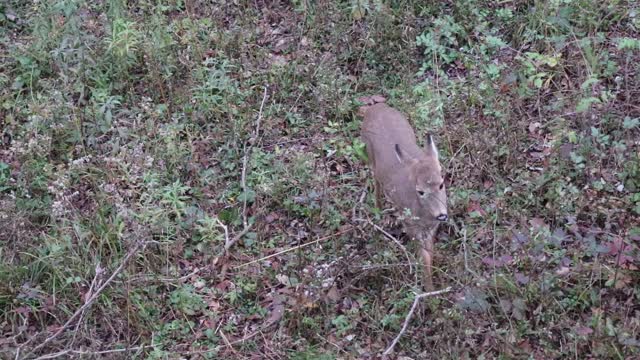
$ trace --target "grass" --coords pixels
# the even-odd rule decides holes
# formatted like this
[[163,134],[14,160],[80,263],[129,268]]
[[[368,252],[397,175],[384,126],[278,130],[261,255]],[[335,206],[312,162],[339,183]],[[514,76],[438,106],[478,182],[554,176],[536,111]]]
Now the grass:
[[[419,133],[434,132],[446,172],[450,219],[438,233],[435,283],[440,289],[451,285],[453,292],[421,301],[393,355],[415,358],[634,358],[640,355],[639,329],[640,154],[637,140],[640,133],[640,9],[634,1],[511,1],[457,0],[427,4],[417,1],[237,1],[214,6],[196,0],[130,1],[49,0],[31,3],[10,0],[0,4],[0,308],[0,352],[3,358],[71,357],[159,358],[358,358],[380,356],[398,334],[420,288],[413,250],[406,253],[370,225],[375,224],[398,236],[410,251],[416,246],[402,235],[395,216],[375,208],[359,134],[358,97],[379,94],[408,115]],[[239,241],[225,251],[225,245],[240,233]]]

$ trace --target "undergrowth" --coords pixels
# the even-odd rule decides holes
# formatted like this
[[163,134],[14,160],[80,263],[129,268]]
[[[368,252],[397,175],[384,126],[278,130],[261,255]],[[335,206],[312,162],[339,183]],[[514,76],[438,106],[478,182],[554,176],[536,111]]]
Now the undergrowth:
[[200,0],[128,1],[47,0],[34,2],[8,0],[0,4],[0,348],[3,358],[71,357],[158,358],[363,358],[379,356],[397,335],[420,287],[415,258],[390,241],[372,225],[387,229],[412,249],[392,214],[375,207],[359,134],[358,97],[378,94],[410,117],[422,142],[427,131],[435,135],[446,175],[450,217],[437,238],[436,284],[454,291],[422,301],[394,353],[412,358],[634,358],[639,356],[640,294],[639,288],[640,194],[640,14],[636,2],[579,0],[513,1],[456,0],[440,2],[359,0],[339,1],[235,1],[213,5]]

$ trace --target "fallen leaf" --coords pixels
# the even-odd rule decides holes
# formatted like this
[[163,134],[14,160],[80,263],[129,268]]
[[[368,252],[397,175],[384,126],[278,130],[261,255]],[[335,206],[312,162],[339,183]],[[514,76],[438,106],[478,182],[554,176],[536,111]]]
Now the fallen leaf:
[[26,314],[31,313],[31,309],[29,307],[25,306],[23,306],[16,308],[14,311],[19,314]]
[[547,226],[542,218],[533,218],[529,220],[529,222],[533,230],[539,230],[543,228],[546,228]]
[[213,300],[208,303],[209,310],[217,311],[220,307],[220,303],[218,301],[214,300]]
[[524,340],[520,342],[519,342],[517,346],[521,349],[526,352],[530,352],[532,349],[532,347],[528,340]]
[[276,296],[272,304],[270,313],[268,318],[266,321],[266,326],[271,325],[281,320],[283,316],[285,311],[285,307],[284,305],[285,301],[283,296]]
[[530,133],[534,133],[543,125],[539,122],[533,122],[529,124],[529,131]]
[[583,326],[577,326],[575,330],[576,334],[580,335],[581,336],[585,336],[590,334],[594,332],[593,331],[591,328]]
[[275,277],[282,285],[289,286],[291,285],[291,282],[288,276],[283,274],[277,274]]
[[506,265],[512,261],[513,257],[509,255],[505,255],[501,256],[497,259],[486,257],[482,259],[483,263],[488,264],[486,265],[492,266],[501,267]]
[[614,273],[611,273],[608,280],[605,285],[608,286],[612,286],[616,289],[621,289],[626,288],[633,284],[634,282],[632,277],[626,274],[612,272]]
[[334,302],[338,302],[340,298],[338,289],[337,288],[335,285],[331,287],[327,293],[327,298],[332,301]]
[[529,283],[530,279],[530,277],[518,272],[515,273],[515,278],[518,283],[525,285]]
[[560,276],[565,276],[569,274],[570,270],[570,268],[565,266],[563,266],[556,270],[556,274]]
[[207,284],[201,279],[199,279],[193,283],[193,285],[196,289],[200,289],[204,287]]
[[563,229],[559,228],[556,228],[553,232],[549,238],[549,241],[553,244],[559,246],[565,241],[566,241],[568,237],[566,233]]
[[634,263],[634,258],[628,254],[632,251],[632,246],[625,244],[622,238],[617,235],[612,241],[607,244],[608,248],[608,255],[616,257],[617,261],[617,265],[625,268]]
[[459,297],[457,304],[460,308],[474,312],[479,313],[488,311],[491,307],[487,300],[487,295],[482,290],[475,288],[466,289],[463,295]]
[[279,218],[278,214],[275,212],[271,212],[265,217],[265,221],[268,223],[271,223]]
[[223,280],[214,287],[217,289],[223,291],[225,291],[231,287],[235,287],[233,283],[231,281],[227,280]]
[[470,202],[468,206],[467,207],[467,213],[481,217],[484,217],[486,214],[485,210],[476,202]]

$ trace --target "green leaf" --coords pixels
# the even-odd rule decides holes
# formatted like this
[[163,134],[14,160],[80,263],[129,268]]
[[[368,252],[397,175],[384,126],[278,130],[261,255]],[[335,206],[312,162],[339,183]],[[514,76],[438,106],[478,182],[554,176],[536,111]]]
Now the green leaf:
[[245,234],[243,238],[243,243],[245,247],[250,247],[254,244],[255,244],[257,237],[257,233],[255,232],[249,232]]
[[620,38],[616,39],[617,41],[617,46],[619,50],[640,50],[640,41],[639,39],[624,37],[625,38]]
[[588,111],[591,107],[592,104],[597,103],[601,103],[600,99],[593,97],[587,97],[589,98],[584,98],[580,100],[580,101],[576,107],[576,111],[579,112],[584,112]]
[[534,84],[536,88],[541,88],[543,83],[543,82],[542,78],[538,77],[534,80]]
[[584,90],[588,89],[591,85],[599,82],[599,80],[597,78],[591,77],[589,78],[581,84],[580,88],[583,90]]
[[238,201],[250,203],[252,203],[255,201],[256,195],[255,191],[251,190],[252,189],[248,189],[245,192],[241,193],[238,197]]
[[508,46],[502,39],[496,36],[495,36],[490,35],[486,36],[485,40],[488,46],[495,48],[500,49],[504,48]]
[[623,122],[623,128],[628,130],[631,129],[638,127],[640,124],[640,120],[639,118],[635,118],[625,117],[624,121]]
[[223,210],[218,214],[218,218],[224,223],[229,224],[233,223],[237,220],[239,219],[238,212],[238,210],[234,208],[230,208],[232,209],[227,209]]
[[470,288],[465,290],[464,296],[462,298],[458,303],[458,306],[463,309],[478,313],[486,312],[492,307],[487,300],[487,294],[481,290],[477,288]]

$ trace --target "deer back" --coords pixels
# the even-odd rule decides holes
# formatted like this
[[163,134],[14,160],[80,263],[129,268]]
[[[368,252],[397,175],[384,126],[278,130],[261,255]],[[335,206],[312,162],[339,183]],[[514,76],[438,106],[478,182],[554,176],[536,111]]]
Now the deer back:
[[415,134],[406,117],[400,112],[383,103],[379,103],[368,108],[365,113],[361,130],[362,138],[366,145],[375,180],[380,184],[385,195],[401,213],[408,208],[411,215],[405,222],[408,231],[415,237],[421,228],[434,228],[438,222],[447,219],[446,196],[437,149],[430,135],[427,139],[424,149],[417,145]]

